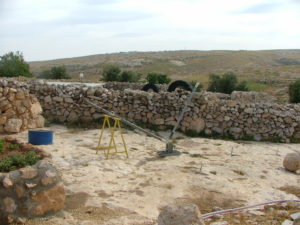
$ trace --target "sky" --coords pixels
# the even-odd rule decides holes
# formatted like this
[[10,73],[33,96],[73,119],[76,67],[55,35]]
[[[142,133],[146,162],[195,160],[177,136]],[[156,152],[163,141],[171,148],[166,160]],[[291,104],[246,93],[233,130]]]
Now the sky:
[[108,53],[136,51],[206,50],[252,50],[275,49],[300,49],[300,0],[0,0],[0,56],[11,51],[18,51],[22,52],[26,61],[45,60]]

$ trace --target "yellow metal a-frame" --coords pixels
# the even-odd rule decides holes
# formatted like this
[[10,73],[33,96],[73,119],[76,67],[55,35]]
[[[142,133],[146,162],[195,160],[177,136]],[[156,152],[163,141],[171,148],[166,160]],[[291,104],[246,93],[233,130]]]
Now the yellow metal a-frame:
[[[107,160],[110,154],[125,153],[127,158],[128,158],[128,154],[125,141],[124,138],[121,128],[121,122],[119,118],[114,117],[106,115],[104,115],[104,118],[98,143],[96,154],[98,154],[99,150],[104,150],[105,156]],[[109,144],[108,146],[101,146],[101,143],[105,128],[109,128],[110,137]],[[115,140],[115,135],[118,130],[121,137],[124,150],[125,151],[118,151],[117,146]],[[109,151],[114,148],[114,152]],[[112,125],[111,123],[112,121]]]

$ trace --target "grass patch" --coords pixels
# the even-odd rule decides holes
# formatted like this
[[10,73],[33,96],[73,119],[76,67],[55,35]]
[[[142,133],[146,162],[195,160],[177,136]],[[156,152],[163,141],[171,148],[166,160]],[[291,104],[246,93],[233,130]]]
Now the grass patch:
[[293,137],[292,136],[290,140],[291,142],[292,143],[300,143],[300,138]]
[[271,86],[267,84],[260,83],[253,81],[247,81],[247,87],[248,87],[250,91],[260,92],[261,91],[267,91],[265,90],[271,88]]

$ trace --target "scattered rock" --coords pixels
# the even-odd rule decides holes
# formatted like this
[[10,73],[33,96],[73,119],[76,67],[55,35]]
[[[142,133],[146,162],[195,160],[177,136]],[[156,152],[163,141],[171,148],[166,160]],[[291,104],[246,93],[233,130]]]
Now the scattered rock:
[[166,206],[162,208],[158,217],[158,225],[204,225],[204,222],[200,212],[197,206],[193,204],[187,204],[183,205]]
[[298,213],[294,213],[289,216],[294,220],[300,219],[300,212],[296,212]]
[[288,153],[285,157],[283,163],[284,168],[288,170],[289,171],[294,172],[298,170],[299,168],[300,170],[300,154],[298,153]]

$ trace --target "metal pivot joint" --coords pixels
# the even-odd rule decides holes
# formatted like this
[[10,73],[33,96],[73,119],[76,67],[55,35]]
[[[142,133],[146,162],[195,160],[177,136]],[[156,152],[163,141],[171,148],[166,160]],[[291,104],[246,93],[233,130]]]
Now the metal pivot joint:
[[199,83],[197,82],[190,95],[185,103],[183,108],[180,114],[177,119],[177,121],[174,127],[169,136],[168,140],[166,144],[166,150],[164,151],[160,151],[159,150],[158,155],[162,157],[169,156],[173,156],[182,154],[179,151],[175,150],[174,151],[173,136],[175,133],[182,120],[187,109],[192,100],[192,98],[196,91],[198,86],[199,86]]

